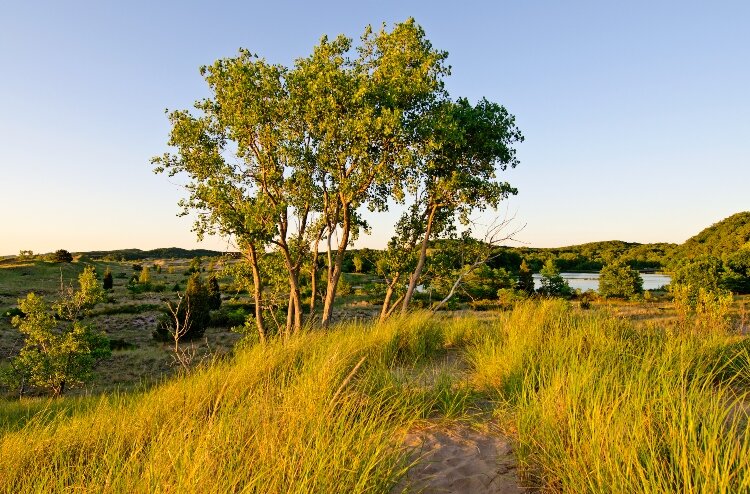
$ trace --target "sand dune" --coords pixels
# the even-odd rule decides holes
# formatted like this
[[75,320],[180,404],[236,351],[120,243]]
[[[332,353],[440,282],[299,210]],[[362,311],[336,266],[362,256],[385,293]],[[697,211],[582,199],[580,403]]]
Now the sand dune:
[[406,446],[413,449],[412,456],[418,462],[412,467],[403,481],[393,489],[392,493],[402,493],[406,488],[410,492],[422,492],[426,494],[467,493],[475,494],[491,493],[513,494],[526,492],[519,484],[516,472],[516,464],[509,442],[498,434],[491,431],[479,431],[463,426],[441,427],[437,426],[409,433],[405,440]]

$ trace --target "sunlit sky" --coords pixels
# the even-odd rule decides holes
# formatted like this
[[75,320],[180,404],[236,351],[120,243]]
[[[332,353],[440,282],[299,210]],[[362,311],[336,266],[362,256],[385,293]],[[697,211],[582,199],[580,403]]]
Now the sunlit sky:
[[[435,47],[448,51],[452,74],[446,82],[451,95],[475,101],[483,96],[509,108],[527,139],[519,148],[520,166],[501,175],[520,190],[506,205],[518,225],[527,225],[516,237],[529,246],[546,247],[615,239],[642,242],[681,242],[716,221],[750,207],[750,2],[633,1],[605,2],[515,0],[486,2],[353,2],[163,2],[41,1],[0,3],[0,206],[4,212],[0,235],[0,254],[16,254],[20,249],[47,252],[61,248],[72,251],[179,246],[226,249],[226,242],[215,238],[197,244],[189,218],[178,218],[177,200],[184,195],[179,182],[152,173],[150,158],[165,151],[169,126],[163,110],[189,108],[195,100],[209,95],[197,68],[245,47],[275,63],[291,64],[295,58],[307,55],[323,34],[359,36],[367,24],[395,23],[413,15]],[[399,211],[368,216],[374,231],[355,246],[382,247],[387,240]]]

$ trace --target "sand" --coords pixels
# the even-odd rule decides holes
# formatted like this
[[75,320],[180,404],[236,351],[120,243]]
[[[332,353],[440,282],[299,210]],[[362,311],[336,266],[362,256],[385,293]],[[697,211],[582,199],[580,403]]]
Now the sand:
[[469,494],[497,493],[512,494],[528,492],[519,485],[516,470],[516,464],[509,441],[493,431],[480,431],[463,426],[447,426],[431,427],[409,433],[405,440],[406,446],[412,449],[412,456],[416,463],[409,471],[405,478],[392,490],[392,494],[404,492],[422,492],[426,494],[464,493]]

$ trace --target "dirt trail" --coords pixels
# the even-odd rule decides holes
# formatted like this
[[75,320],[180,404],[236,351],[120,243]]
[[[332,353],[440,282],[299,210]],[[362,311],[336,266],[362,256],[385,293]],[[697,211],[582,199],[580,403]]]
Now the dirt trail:
[[394,494],[404,492],[421,492],[426,494],[451,493],[481,494],[488,493],[514,494],[528,492],[519,485],[516,469],[516,462],[509,442],[493,431],[479,431],[463,426],[436,426],[407,434],[405,442],[407,447],[412,448],[412,456],[417,462],[409,471],[405,478],[390,492]]

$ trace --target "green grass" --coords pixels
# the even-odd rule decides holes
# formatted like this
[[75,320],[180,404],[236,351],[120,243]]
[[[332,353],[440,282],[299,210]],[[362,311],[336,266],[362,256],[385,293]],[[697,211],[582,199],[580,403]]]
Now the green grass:
[[351,324],[239,350],[231,360],[218,361],[145,391],[56,401],[34,399],[0,404],[0,492],[389,492],[410,465],[401,442],[405,433],[425,420],[483,420],[490,414],[516,442],[516,451],[525,483],[549,492],[745,492],[750,490],[750,433],[747,427],[747,386],[750,368],[747,340],[718,331],[700,336],[634,324],[603,311],[580,311],[561,301],[521,303],[512,311],[487,317],[429,318],[421,313],[381,325]]

